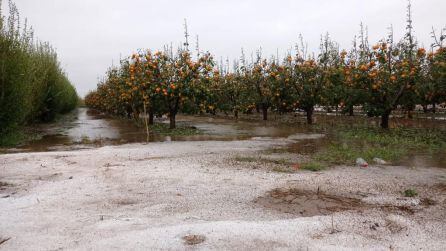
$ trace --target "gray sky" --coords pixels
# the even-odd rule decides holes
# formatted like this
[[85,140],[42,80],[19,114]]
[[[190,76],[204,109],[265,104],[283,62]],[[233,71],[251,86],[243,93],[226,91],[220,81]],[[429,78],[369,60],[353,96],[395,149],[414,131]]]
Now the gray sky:
[[[231,59],[239,58],[241,46],[248,55],[262,45],[264,56],[275,55],[277,48],[281,56],[298,41],[298,34],[303,35],[311,50],[317,50],[320,36],[328,31],[333,39],[339,43],[342,48],[349,48],[354,35],[358,34],[360,21],[368,26],[371,44],[386,36],[391,23],[394,27],[396,38],[400,38],[405,29],[406,0],[242,0],[167,0],[163,1],[135,0],[15,0],[22,17],[27,17],[39,39],[50,42],[57,49],[60,60],[70,79],[75,85],[80,95],[84,95],[90,90],[94,89],[98,80],[112,63],[117,63],[120,55],[127,56],[139,48],[161,49],[163,45],[173,42],[177,46],[183,39],[183,19],[187,18],[189,31],[194,45],[195,35],[199,35],[201,49],[210,51],[217,59],[229,57]],[[412,0],[415,33],[422,45],[429,46],[431,42],[430,33],[432,25],[438,30],[446,25],[445,13],[446,7],[446,0]]]

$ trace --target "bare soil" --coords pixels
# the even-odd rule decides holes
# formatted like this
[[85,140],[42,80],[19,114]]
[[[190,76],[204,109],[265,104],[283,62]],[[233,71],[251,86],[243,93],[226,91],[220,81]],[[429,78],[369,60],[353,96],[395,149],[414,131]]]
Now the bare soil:
[[352,210],[359,212],[363,212],[364,210],[376,208],[390,212],[414,214],[415,211],[419,211],[423,209],[437,204],[437,202],[428,198],[421,198],[419,205],[397,205],[389,204],[379,205],[366,203],[361,200],[360,196],[355,197],[332,194],[318,190],[316,191],[293,189],[276,189],[270,190],[266,195],[258,197],[254,202],[266,208],[276,210],[287,213],[294,214],[304,217],[308,217],[320,215],[330,215],[337,212]]
[[206,238],[204,236],[200,235],[187,235],[183,237],[183,239],[187,245],[194,245],[199,244],[205,241]]

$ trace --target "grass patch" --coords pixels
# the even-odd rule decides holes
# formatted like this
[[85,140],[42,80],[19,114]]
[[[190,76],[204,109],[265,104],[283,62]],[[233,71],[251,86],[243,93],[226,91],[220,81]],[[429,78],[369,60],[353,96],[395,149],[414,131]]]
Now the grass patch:
[[91,139],[87,136],[82,136],[81,141],[80,139],[79,143],[84,144],[90,144],[92,143]]
[[9,131],[3,134],[0,134],[0,147],[14,147],[28,141],[30,141],[38,139],[42,136],[38,134],[38,133],[20,128],[21,129],[7,130]]
[[417,191],[414,189],[408,189],[404,191],[404,196],[407,197],[414,197],[418,195]]
[[255,162],[259,159],[258,158],[245,156],[236,156],[234,159],[235,161],[240,162]]
[[392,162],[397,161],[411,153],[412,151],[425,152],[432,154],[439,152],[446,147],[446,132],[426,129],[415,129],[399,128],[388,130],[383,130],[372,128],[360,128],[348,129],[342,128],[333,133],[334,134],[332,142],[315,154],[313,158],[317,161],[330,164],[354,164],[355,160],[360,157],[371,163],[374,157],[383,159]]
[[270,163],[278,165],[288,165],[290,164],[289,160],[285,159],[272,159],[259,157],[245,156],[235,156],[234,159],[235,161],[240,162],[252,162],[265,163]]
[[282,173],[294,173],[294,171],[290,168],[280,166],[277,166],[273,167],[272,171]]
[[326,165],[323,164],[318,162],[310,162],[302,164],[301,169],[307,170],[315,172],[317,171],[321,171],[325,169],[326,169]]
[[171,129],[169,128],[169,124],[161,123],[156,123],[154,124],[149,126],[149,129],[151,133],[159,134],[159,135],[180,136],[184,136],[197,135],[202,134],[202,131],[194,127],[186,125],[179,124],[175,129]]
[[0,146],[3,147],[9,147],[14,146],[24,141],[26,138],[25,134],[21,131],[16,130],[12,131],[11,131],[2,135],[0,135]]
[[289,160],[285,159],[271,159],[261,158],[260,160],[265,163],[272,163],[278,165],[286,165],[290,164]]

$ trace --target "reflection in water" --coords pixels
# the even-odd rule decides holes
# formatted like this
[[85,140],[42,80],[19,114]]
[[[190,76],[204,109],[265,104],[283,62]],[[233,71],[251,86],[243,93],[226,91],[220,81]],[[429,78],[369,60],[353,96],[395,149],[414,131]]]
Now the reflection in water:
[[[99,145],[131,143],[147,141],[147,136],[144,129],[137,126],[131,121],[112,117],[86,108],[79,108],[64,120],[54,123],[40,125],[37,129],[40,133],[44,135],[41,139],[30,142],[14,150],[19,151],[41,151],[62,150],[84,148],[95,144]],[[148,141],[154,142],[167,141],[192,141],[221,140],[225,141],[250,139],[252,137],[286,137],[295,133],[305,133],[310,131],[308,128],[295,126],[283,125],[278,126],[270,122],[247,122],[216,118],[178,115],[176,124],[181,125],[193,126],[203,132],[202,134],[184,136],[180,135],[169,136],[151,133]]]
[[[144,128],[137,127],[132,121],[111,117],[87,108],[79,108],[62,120],[54,123],[38,125],[37,130],[44,135],[41,139],[30,142],[18,148],[8,150],[21,152],[36,151],[70,150],[105,145],[141,142],[146,142],[147,138]],[[181,135],[169,136],[150,133],[149,141],[153,142],[166,141],[192,141],[221,140],[228,141],[249,139],[253,137],[262,137],[285,138],[291,135],[301,134],[308,135],[315,132],[314,128],[301,123],[279,123],[278,121],[244,120],[237,121],[218,117],[203,117],[178,115],[178,125],[194,126],[204,134],[185,136]],[[288,151],[303,154],[312,154],[331,143],[330,137],[303,138],[288,146]],[[410,166],[441,166],[446,167],[446,156],[437,156],[416,154],[405,158],[399,164]],[[432,128],[446,129],[446,122],[438,120],[392,118],[393,126]],[[321,124],[344,124],[349,125],[375,122],[362,116],[351,117],[345,116],[328,116],[319,114],[314,118]]]
[[[120,138],[119,126],[113,126],[113,120],[106,119],[102,118],[97,112],[83,108],[79,108],[77,111],[77,119],[74,121],[64,126],[68,128],[66,135],[70,140],[76,142],[80,142],[84,138],[88,138],[92,140],[104,138],[109,139],[116,139]],[[71,123],[74,127],[69,127]]]

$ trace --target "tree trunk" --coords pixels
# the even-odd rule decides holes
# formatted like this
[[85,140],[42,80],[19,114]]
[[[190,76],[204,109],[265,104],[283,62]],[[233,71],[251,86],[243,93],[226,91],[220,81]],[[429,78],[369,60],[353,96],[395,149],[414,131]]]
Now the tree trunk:
[[407,112],[407,117],[410,119],[414,118],[413,117],[412,112],[413,111],[409,109]]
[[176,118],[176,113],[174,111],[170,111],[169,117],[170,121],[170,127],[168,128],[172,129],[175,129],[176,127],[176,121],[175,116]]
[[353,105],[350,105],[348,109],[349,115],[350,116],[354,116],[354,109]]
[[313,107],[312,107],[308,109],[306,109],[306,112],[307,124],[311,124],[309,125],[313,124]]
[[263,105],[262,108],[263,116],[263,120],[265,120],[266,122],[267,118],[268,108],[266,105]]
[[153,125],[154,123],[154,114],[152,109],[149,109],[149,123],[148,121],[149,125]]
[[389,119],[391,111],[386,111],[382,114],[381,119],[381,123],[380,125],[382,129],[388,129],[389,127]]
[[238,110],[234,110],[234,115],[235,119],[238,119]]
[[432,111],[435,115],[436,111],[436,103],[433,103],[432,106]]
[[132,117],[132,112],[131,107],[127,107],[126,112],[128,120],[129,119],[133,118]]
[[427,105],[422,105],[423,109],[423,111],[425,114],[429,112],[428,111]]

